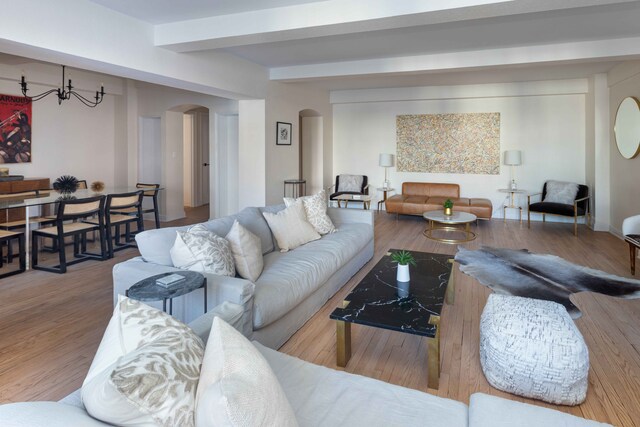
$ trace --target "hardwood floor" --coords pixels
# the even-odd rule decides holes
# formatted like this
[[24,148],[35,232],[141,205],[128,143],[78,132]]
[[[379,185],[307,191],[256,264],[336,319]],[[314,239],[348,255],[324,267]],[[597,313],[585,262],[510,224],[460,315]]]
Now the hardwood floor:
[[[584,314],[576,322],[588,345],[591,363],[587,401],[578,407],[560,407],[507,394],[494,389],[485,380],[479,361],[479,319],[490,291],[475,280],[461,273],[456,264],[456,296],[454,306],[446,305],[442,316],[441,378],[439,390],[427,388],[427,340],[416,336],[352,324],[352,358],[344,370],[468,403],[471,394],[481,392],[556,409],[587,418],[622,426],[640,425],[640,304],[640,300],[623,300],[598,294],[584,293],[574,295],[573,301]],[[476,229],[479,238],[465,247],[478,248],[483,245],[513,248],[527,248],[535,252],[555,254],[573,262],[630,278],[626,243],[607,233],[597,233],[580,226],[578,238],[572,236],[572,224],[534,223],[528,230],[525,222],[493,220],[480,222]],[[382,213],[376,216],[375,256],[368,264],[279,350],[314,363],[337,369],[336,360],[335,323],[329,319],[329,314],[390,248],[402,248],[419,251],[454,254],[457,246],[433,242],[423,237],[424,220],[416,217],[401,217],[397,222],[394,216]]]
[[[640,425],[640,310],[640,301],[619,299],[591,293],[576,294],[572,299],[584,315],[576,321],[590,349],[591,368],[589,378],[590,385],[586,402],[578,407],[558,407],[505,394],[491,388],[482,375],[478,357],[479,321],[489,290],[456,270],[456,305],[445,307],[442,318],[442,364],[439,390],[428,389],[426,371],[426,340],[413,336],[356,325],[352,326],[353,355],[347,367],[348,371],[469,403],[469,396],[477,391],[557,409],[588,418],[623,426]],[[73,266],[65,276],[35,270],[0,281],[0,402],[32,400],[58,400],[79,387],[89,367],[112,311],[111,269],[114,264],[137,255],[137,249],[116,252],[116,259],[103,262],[87,262]],[[516,221],[481,221],[477,228],[478,240],[466,245],[474,249],[482,245],[529,249],[536,252],[557,254],[570,261],[630,278],[626,243],[607,233],[595,233],[581,226],[577,238],[572,235],[570,224],[534,223],[530,230]],[[397,248],[454,254],[456,246],[432,242],[421,235],[425,223],[421,218],[401,217],[397,222],[393,216],[382,213],[376,216],[376,241],[374,258],[300,330],[280,350],[314,363],[335,368],[335,325],[328,315],[389,248]],[[203,210],[182,223],[200,222],[209,215]]]

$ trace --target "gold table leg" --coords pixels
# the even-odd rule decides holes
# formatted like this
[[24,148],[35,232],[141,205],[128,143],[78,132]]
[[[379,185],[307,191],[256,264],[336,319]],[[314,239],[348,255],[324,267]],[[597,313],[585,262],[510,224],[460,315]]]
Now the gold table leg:
[[[337,366],[345,368],[351,356],[351,322],[336,321],[337,353]],[[345,308],[349,305],[349,301],[343,301],[343,308]]]
[[427,359],[428,367],[428,387],[434,389],[439,389],[440,363],[440,330],[439,326],[440,320],[440,316],[430,315],[429,324],[436,326],[436,333],[434,338],[427,338],[428,344],[428,361]]
[[454,304],[455,300],[455,287],[454,274],[455,268],[454,263],[454,259],[449,259],[449,263],[453,264],[452,265],[452,268],[449,279],[447,287],[446,296],[446,303],[452,305]]

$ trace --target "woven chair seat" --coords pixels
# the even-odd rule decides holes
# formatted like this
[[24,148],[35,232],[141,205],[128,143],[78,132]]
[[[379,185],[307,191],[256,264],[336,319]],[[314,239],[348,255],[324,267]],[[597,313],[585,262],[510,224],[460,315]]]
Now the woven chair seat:
[[[110,214],[109,220],[112,225],[125,222],[129,222],[136,221],[136,217],[134,217],[127,215],[112,214],[111,216]],[[86,223],[91,224],[98,225],[99,223],[98,219],[90,219],[83,221]]]
[[14,232],[5,230],[0,230],[0,239],[2,239],[2,240],[18,236],[23,233],[18,232]]
[[[88,223],[80,222],[74,222],[76,223],[63,224],[63,234],[73,233],[85,230],[89,230],[96,229],[96,225]],[[35,230],[34,229],[34,233],[40,234],[44,234],[54,236],[58,235],[58,228],[54,226],[55,227],[48,227]]]
[[[26,224],[26,220],[22,219],[20,220],[12,221],[8,222],[0,223],[0,228],[4,228],[6,229],[24,227]],[[42,224],[51,223],[55,222],[55,217],[33,217],[29,219],[29,223],[33,223]]]

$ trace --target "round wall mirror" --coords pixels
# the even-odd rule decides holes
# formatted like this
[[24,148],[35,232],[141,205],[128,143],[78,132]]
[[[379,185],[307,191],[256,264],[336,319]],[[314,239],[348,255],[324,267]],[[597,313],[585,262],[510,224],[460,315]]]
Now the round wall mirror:
[[628,159],[634,158],[640,152],[640,103],[635,97],[626,97],[619,105],[616,115],[614,127],[614,131],[617,147],[622,156]]

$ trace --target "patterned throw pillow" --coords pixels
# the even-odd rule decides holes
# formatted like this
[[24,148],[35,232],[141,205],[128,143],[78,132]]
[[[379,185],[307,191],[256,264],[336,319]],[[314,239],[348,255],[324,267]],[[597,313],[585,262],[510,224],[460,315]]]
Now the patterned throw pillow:
[[546,194],[544,202],[560,203],[561,204],[573,205],[579,188],[578,184],[569,182],[551,181],[547,181],[546,186]]
[[189,228],[187,231],[177,231],[177,236],[174,245],[170,251],[172,262],[175,267],[199,272],[205,272],[220,275],[231,276],[235,276],[235,266],[229,243],[226,239],[221,237],[210,231],[203,224],[199,224]]
[[284,204],[288,207],[294,204],[296,200],[302,200],[306,215],[308,221],[321,236],[336,231],[335,226],[326,212],[327,210],[326,193],[322,189],[320,192],[314,195],[301,197],[298,199],[284,197]]
[[258,350],[239,332],[219,318],[214,318],[202,365],[202,369],[197,391],[196,422],[198,427],[237,427],[260,426],[294,427],[298,425],[294,412],[276,376],[268,363]]
[[340,192],[355,192],[359,193],[362,191],[363,175],[355,175],[341,174],[338,179],[339,185],[337,191]]
[[202,340],[187,326],[165,313],[134,300],[121,296],[81,389],[83,403],[90,415],[109,424],[127,426],[194,426],[195,398],[204,351]]
[[251,232],[235,220],[233,225],[225,238],[228,240],[234,260],[237,271],[240,276],[253,282],[257,280],[262,272],[263,268],[263,258],[260,238]]

